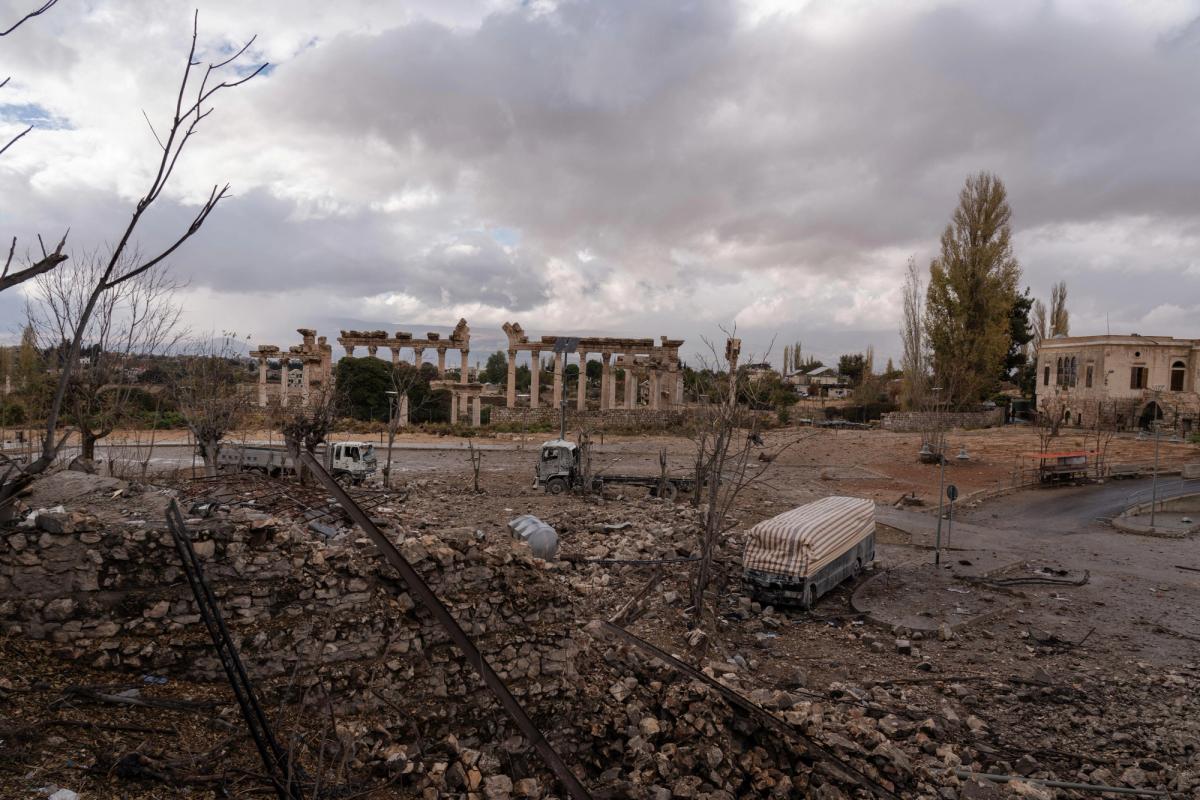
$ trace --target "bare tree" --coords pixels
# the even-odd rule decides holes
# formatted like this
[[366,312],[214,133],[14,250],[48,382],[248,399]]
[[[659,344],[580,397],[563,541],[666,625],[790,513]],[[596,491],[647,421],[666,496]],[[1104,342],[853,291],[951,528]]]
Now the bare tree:
[[[420,364],[414,365],[401,364],[391,370],[390,377],[392,386],[387,431],[387,454],[382,474],[385,487],[390,487],[391,470],[394,442],[400,428],[407,424],[412,415],[418,410],[429,406],[433,395],[428,391],[418,393],[413,391],[426,380],[422,376]],[[418,398],[414,404],[414,395]]]
[[1051,338],[1060,335],[1065,336],[1069,335],[1069,314],[1066,307],[1067,295],[1067,287],[1065,281],[1061,281],[1052,286],[1049,316],[1049,330]]
[[1035,300],[1033,304],[1032,313],[1032,329],[1033,337],[1030,343],[1035,359],[1041,344],[1048,336],[1048,325],[1047,310],[1045,304],[1040,300]]
[[[79,432],[82,459],[95,461],[95,444],[126,421],[136,378],[131,369],[139,358],[157,355],[172,349],[182,334],[177,330],[181,309],[172,301],[180,285],[172,280],[163,268],[139,273],[134,278],[103,291],[84,318],[90,294],[105,267],[107,256],[93,254],[75,258],[73,267],[55,270],[37,277],[27,307],[28,318],[43,348],[52,350],[62,359],[78,331],[89,355],[67,373],[64,363],[59,365],[68,380],[64,397],[69,419]],[[128,260],[136,260],[136,253],[131,252]]]
[[[760,418],[749,407],[754,404],[755,383],[739,379],[737,365],[740,354],[740,340],[729,332],[723,358],[710,341],[711,365],[696,371],[697,395],[708,398],[710,402],[697,404],[692,412],[690,435],[696,446],[695,467],[695,490],[699,508],[701,532],[700,552],[692,587],[692,602],[697,626],[705,625],[706,597],[712,581],[714,556],[725,537],[737,522],[730,522],[730,513],[738,499],[747,488],[759,482],[780,453],[811,434],[800,435],[775,444],[765,458],[758,458],[755,453],[765,447],[760,430]],[[752,398],[750,406],[738,403],[739,395]]]
[[481,493],[479,482],[483,455],[482,451],[475,448],[473,441],[468,439],[469,461],[472,470],[473,478],[473,491],[477,494]]
[[339,404],[339,399],[333,386],[323,384],[310,392],[307,403],[275,407],[276,425],[282,433],[287,451],[293,460],[298,478],[302,485],[306,483],[306,471],[300,461],[301,449],[313,455],[317,447],[326,441],[336,422]]
[[1095,456],[1094,464],[1096,478],[1104,477],[1107,467],[1107,455],[1110,444],[1116,433],[1117,417],[1115,403],[1111,407],[1111,411],[1106,410],[1104,401],[1096,400],[1094,414],[1090,431],[1090,438]]
[[[11,464],[0,477],[0,508],[4,507],[13,496],[37,474],[45,470],[54,462],[64,439],[58,435],[58,426],[66,395],[92,314],[105,292],[150,270],[165,260],[200,230],[218,204],[228,196],[229,185],[215,185],[185,230],[154,256],[136,261],[127,269],[121,269],[135,232],[146,213],[160,197],[171,177],[186,146],[196,133],[200,124],[213,110],[211,103],[219,92],[245,83],[267,68],[265,62],[236,79],[219,80],[224,70],[239,61],[253,43],[253,38],[227,58],[203,67],[196,59],[198,11],[193,20],[193,32],[172,114],[163,136],[150,126],[160,150],[157,166],[147,190],[137,203],[131,218],[112,249],[108,260],[92,288],[79,319],[80,323],[60,364],[60,377],[47,413],[46,426],[40,456],[29,464],[13,469]],[[56,252],[61,252],[66,236]]]
[[[23,269],[12,274],[11,269],[16,250],[17,238],[13,237],[0,277],[0,292],[4,290],[51,270],[67,258],[62,252],[66,238],[66,233],[54,251],[47,252],[43,243],[41,258]],[[0,37],[8,36],[29,20],[46,12],[56,4],[59,0],[47,0],[43,4],[26,14],[0,33]],[[33,125],[29,125],[0,146],[0,155],[33,130]],[[0,89],[4,88],[12,78],[6,77],[0,80]]]
[[1039,447],[1041,452],[1047,452],[1050,442],[1058,436],[1066,406],[1060,391],[1056,391],[1047,396],[1043,402],[1038,405],[1035,421],[1039,440]]
[[929,361],[927,344],[924,337],[923,308],[925,291],[922,281],[921,274],[914,257],[910,257],[907,265],[903,297],[903,308],[901,325],[903,385],[902,406],[909,410],[920,408],[925,400],[928,388]]
[[197,444],[208,477],[217,473],[223,439],[242,424],[250,410],[251,398],[243,383],[245,371],[233,346],[234,335],[225,332],[221,337],[211,336],[194,341],[183,361],[181,375],[172,388],[178,407]]

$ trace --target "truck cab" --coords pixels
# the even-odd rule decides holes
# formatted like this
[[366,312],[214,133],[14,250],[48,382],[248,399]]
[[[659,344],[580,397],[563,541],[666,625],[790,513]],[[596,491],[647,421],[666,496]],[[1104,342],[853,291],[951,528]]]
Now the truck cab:
[[578,447],[575,443],[562,439],[546,441],[541,447],[540,455],[535,472],[535,487],[543,487],[549,494],[561,494],[577,483],[578,477]]
[[339,442],[328,445],[328,457],[327,466],[334,476],[346,476],[354,483],[360,483],[367,477],[375,473],[377,461],[373,446],[371,443],[353,442]]

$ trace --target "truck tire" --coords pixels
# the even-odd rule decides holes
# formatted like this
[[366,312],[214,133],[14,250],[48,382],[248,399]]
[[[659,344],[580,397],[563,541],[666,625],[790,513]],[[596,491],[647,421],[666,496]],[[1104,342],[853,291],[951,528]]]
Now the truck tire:
[[558,476],[550,479],[546,483],[546,490],[548,494],[555,495],[563,494],[567,488],[566,480]]
[[673,502],[676,498],[678,493],[678,488],[674,482],[667,481],[663,487],[662,498],[669,502]]

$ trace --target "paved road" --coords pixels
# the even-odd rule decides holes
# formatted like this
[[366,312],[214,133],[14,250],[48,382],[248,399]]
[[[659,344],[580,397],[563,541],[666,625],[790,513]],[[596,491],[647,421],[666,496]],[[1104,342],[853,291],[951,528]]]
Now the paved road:
[[[1139,653],[1141,658],[1195,655],[1195,642],[1155,632],[1152,623],[1160,623],[1192,636],[1200,636],[1200,572],[1178,569],[1179,565],[1200,569],[1200,538],[1171,539],[1130,534],[1116,530],[1106,521],[1124,510],[1132,495],[1150,488],[1149,480],[1111,482],[1095,486],[1027,489],[992,499],[956,515],[952,544],[955,550],[942,559],[956,571],[959,558],[973,562],[966,572],[1020,563],[1023,570],[1040,564],[1067,569],[1076,575],[1089,570],[1091,578],[1086,586],[1069,588],[1057,598],[1050,595],[1051,586],[1023,590],[1030,601],[1024,620],[1040,619],[1046,627],[1061,626],[1081,634],[1096,626],[1111,646]],[[877,512],[879,521],[910,533],[914,546],[932,547],[937,521],[934,514],[884,507]],[[1183,482],[1174,478],[1160,482],[1161,497],[1200,490],[1200,481]],[[884,548],[884,554],[898,560],[912,560],[911,548]]]

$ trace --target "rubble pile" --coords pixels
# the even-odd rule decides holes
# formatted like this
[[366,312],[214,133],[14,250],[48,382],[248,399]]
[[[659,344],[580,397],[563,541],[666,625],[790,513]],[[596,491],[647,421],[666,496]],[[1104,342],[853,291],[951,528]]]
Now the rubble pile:
[[[651,499],[577,501],[548,519],[563,535],[564,561],[536,560],[497,523],[488,529],[453,525],[456,491],[436,481],[410,484],[404,504],[378,506],[371,513],[477,644],[550,741],[598,797],[719,800],[747,797],[865,798],[862,775],[903,797],[958,798],[965,783],[955,770],[1026,776],[992,792],[1037,797],[1080,796],[1038,785],[1037,780],[1062,780],[1197,792],[1200,785],[1198,674],[1184,670],[1067,680],[1049,677],[955,678],[927,659],[911,685],[870,682],[861,676],[898,657],[879,642],[879,631],[791,615],[729,592],[702,656],[697,656],[681,616],[686,570],[668,574],[654,593],[653,611],[630,627],[781,720],[796,733],[790,737],[733,707],[715,687],[673,671],[634,646],[594,636],[588,622],[613,610],[644,584],[651,570],[617,561],[687,558],[698,550],[695,508]],[[353,528],[328,520],[332,537],[313,532],[302,517],[269,505],[196,505],[188,526],[240,653],[285,738],[305,738],[301,759],[312,770],[316,753],[361,781],[388,782],[398,796],[504,798],[562,796],[560,788],[441,629],[414,602],[391,568]],[[226,727],[206,730],[191,750],[207,751],[241,725],[162,517],[171,492],[147,492],[40,512],[0,536],[0,629],[11,638],[38,643],[48,657],[81,673],[146,680],[146,695],[217,698]],[[804,647],[835,641],[838,653],[858,652],[857,671],[826,685],[780,677],[804,672],[781,646],[783,639]],[[31,673],[0,689],[31,698],[40,679]],[[918,646],[957,648],[957,635],[926,641],[911,635]]]

